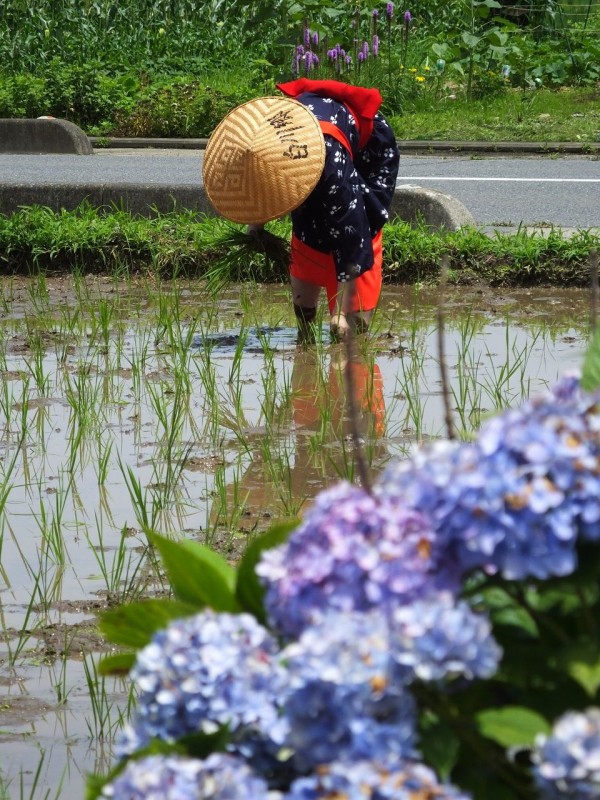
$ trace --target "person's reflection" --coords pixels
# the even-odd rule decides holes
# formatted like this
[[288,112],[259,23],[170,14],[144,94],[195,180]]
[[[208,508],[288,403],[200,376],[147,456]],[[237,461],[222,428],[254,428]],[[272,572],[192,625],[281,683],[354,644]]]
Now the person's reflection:
[[[358,482],[357,459],[347,393],[349,385],[353,389],[361,449],[372,476],[382,467],[388,457],[384,440],[386,423],[382,374],[373,357],[356,356],[348,364],[343,343],[330,348],[326,355],[316,347],[297,348],[291,378],[291,390],[288,404],[279,417],[282,422],[254,453],[253,461],[243,475],[227,486],[226,509],[212,508],[210,525],[230,526],[233,521],[237,530],[244,532],[265,529],[274,519],[298,514],[305,503],[330,484],[343,479]],[[238,520],[232,519],[236,505],[239,511]],[[293,444],[290,452],[290,438]]]

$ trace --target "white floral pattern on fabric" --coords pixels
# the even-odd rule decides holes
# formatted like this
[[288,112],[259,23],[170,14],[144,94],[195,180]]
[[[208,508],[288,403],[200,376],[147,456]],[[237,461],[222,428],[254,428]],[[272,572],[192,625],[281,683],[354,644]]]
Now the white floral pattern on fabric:
[[[293,233],[304,243],[315,250],[333,255],[338,281],[344,282],[354,279],[371,268],[374,260],[372,239],[381,229],[388,216],[387,210],[390,206],[394,191],[399,159],[398,151],[392,130],[380,114],[376,115],[372,136],[364,148],[358,152],[359,131],[354,118],[342,103],[310,93],[306,93],[296,98],[310,109],[317,118],[335,124],[347,138],[353,150],[353,158],[338,140],[326,134],[326,158],[322,175],[314,191],[302,205],[292,212]],[[348,265],[352,265],[351,274]]]

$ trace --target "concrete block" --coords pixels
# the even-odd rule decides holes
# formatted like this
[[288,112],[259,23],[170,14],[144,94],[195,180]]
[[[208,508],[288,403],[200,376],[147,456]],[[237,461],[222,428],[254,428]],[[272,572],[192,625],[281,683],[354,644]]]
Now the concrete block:
[[25,154],[66,154],[93,155],[93,148],[87,136],[78,126],[67,120],[48,118],[41,119],[0,119],[0,153]]
[[414,185],[406,184],[396,186],[395,192],[390,211],[390,218],[399,218],[412,224],[417,223],[420,219],[435,230],[444,229],[453,231],[466,226],[476,226],[475,220],[467,208],[455,197],[435,190],[422,188]]

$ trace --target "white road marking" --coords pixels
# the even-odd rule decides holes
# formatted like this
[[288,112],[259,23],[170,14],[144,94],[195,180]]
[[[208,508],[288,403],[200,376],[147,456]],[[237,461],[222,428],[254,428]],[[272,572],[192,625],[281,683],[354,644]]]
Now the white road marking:
[[548,178],[496,177],[457,177],[435,176],[403,176],[397,179],[396,186],[401,185],[408,181],[436,181],[440,182],[451,181],[478,182],[512,182],[549,183],[600,183],[600,178],[595,179],[577,178]]

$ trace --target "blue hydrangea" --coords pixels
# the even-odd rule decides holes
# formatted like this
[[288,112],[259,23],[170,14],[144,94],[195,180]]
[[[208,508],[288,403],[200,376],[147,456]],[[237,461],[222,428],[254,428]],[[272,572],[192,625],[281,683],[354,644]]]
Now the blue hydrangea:
[[600,795],[600,708],[591,708],[583,712],[568,712],[557,720],[550,735],[538,735],[532,754],[534,778],[542,800],[559,800],[559,798],[573,798],[577,800],[596,800]]
[[311,770],[317,765],[337,760],[406,758],[416,756],[416,711],[414,699],[406,688],[406,679],[410,674],[406,668],[399,667],[390,655],[390,639],[385,616],[377,612],[343,614],[329,613],[318,625],[306,629],[297,642],[288,646],[282,654],[289,672],[289,684],[283,704],[283,712],[290,728],[285,746],[293,753],[292,764],[299,773]]
[[330,800],[337,798],[348,800],[413,800],[429,798],[437,800],[469,800],[470,796],[450,785],[439,782],[433,772],[427,767],[421,764],[396,762],[392,766],[364,760],[352,763],[346,762],[334,763],[320,769],[313,775],[297,779],[284,796],[284,800]]
[[177,620],[155,635],[151,643],[139,652],[130,676],[138,696],[135,716],[131,725],[127,726],[118,751],[121,755],[131,753],[154,737],[172,742],[183,736],[196,732],[210,734],[227,724],[233,736],[245,737],[252,730],[259,739],[265,736],[274,740],[283,734],[277,706],[284,681],[285,671],[276,658],[279,648],[274,638],[251,615],[217,613],[207,610],[197,615]]
[[558,385],[554,392],[499,415],[484,425],[473,443],[442,442],[420,450],[410,459],[388,467],[375,489],[376,494],[392,505],[428,511],[438,538],[432,547],[444,549],[460,575],[478,567],[498,572],[507,579],[518,580],[531,576],[541,579],[572,574],[577,565],[577,539],[600,540],[600,416],[599,397],[580,393],[576,379],[569,377]]
[[124,769],[113,782],[104,786],[100,796],[117,800],[246,800],[274,800],[274,795],[269,793],[266,783],[254,774],[243,761],[226,754],[217,753],[210,755],[205,761],[175,756],[152,756],[128,762]]
[[431,588],[445,583],[449,572],[436,570],[439,564],[431,559],[434,534],[426,517],[415,509],[389,505],[385,498],[372,496],[364,490],[343,482],[320,494],[286,544],[265,552],[256,570],[266,587],[265,603],[270,622],[285,636],[295,639],[307,625],[315,623],[329,610],[343,611],[379,609],[410,601]]
[[477,678],[489,678],[496,672],[502,652],[492,636],[490,620],[484,615],[475,613],[465,601],[457,601],[452,594],[446,592],[417,601],[409,606],[398,608],[393,611],[391,623],[391,653],[398,663],[410,669],[419,680],[431,682],[460,676],[470,680]]

